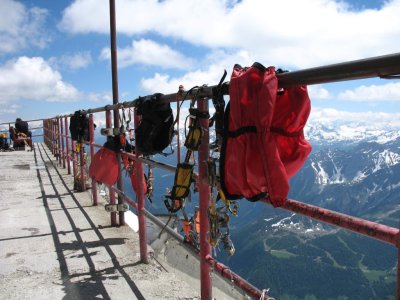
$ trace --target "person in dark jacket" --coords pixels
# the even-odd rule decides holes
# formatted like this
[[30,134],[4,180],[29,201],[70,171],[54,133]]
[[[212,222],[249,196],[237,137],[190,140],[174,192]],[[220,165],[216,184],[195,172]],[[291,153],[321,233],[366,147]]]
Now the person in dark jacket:
[[29,127],[27,122],[22,120],[21,118],[17,118],[15,122],[15,127],[17,135],[26,135],[27,137],[31,137],[32,135],[31,131],[29,131]]

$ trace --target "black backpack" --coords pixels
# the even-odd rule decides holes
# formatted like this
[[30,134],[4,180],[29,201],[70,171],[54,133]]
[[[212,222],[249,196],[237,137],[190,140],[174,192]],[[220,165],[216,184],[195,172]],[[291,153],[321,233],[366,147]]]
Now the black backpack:
[[139,97],[137,105],[137,111],[141,118],[140,123],[136,130],[136,146],[140,153],[146,156],[161,153],[171,142],[174,130],[173,131],[174,120],[172,110],[169,103],[160,103],[160,98],[163,94],[157,93],[156,94],[144,97]]
[[73,116],[71,116],[70,120],[70,124],[69,128],[72,140],[77,141],[79,141],[78,142],[82,140],[86,141],[90,141],[89,126],[89,119],[85,111],[76,111]]
[[18,133],[23,133],[27,135],[29,135],[29,127],[27,122],[25,121],[19,121],[15,123],[15,127]]

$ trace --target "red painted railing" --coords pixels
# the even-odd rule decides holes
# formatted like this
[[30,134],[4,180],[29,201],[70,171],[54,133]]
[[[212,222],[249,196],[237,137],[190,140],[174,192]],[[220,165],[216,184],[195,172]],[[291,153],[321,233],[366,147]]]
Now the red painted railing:
[[[209,154],[208,122],[204,119],[201,125],[205,133],[198,153],[199,169],[198,180],[200,204],[200,249],[199,253],[201,268],[200,278],[202,299],[212,299],[212,284],[210,274],[210,268],[217,270],[222,276],[230,280],[239,288],[255,299],[261,298],[262,292],[220,263],[212,257],[210,246],[207,241],[208,224],[207,211],[210,204],[210,188],[205,164]],[[380,76],[385,78],[400,73],[400,53],[386,56],[300,71],[279,74],[280,86],[288,86],[303,83],[311,84]],[[391,244],[398,248],[397,291],[398,299],[400,299],[400,229],[365,220],[319,207],[314,206],[294,200],[288,199],[286,204],[281,208],[342,228]],[[143,175],[143,163],[175,172],[175,167],[141,157],[137,151],[135,155],[124,153],[120,155],[126,155],[135,160],[138,183],[137,203],[125,195],[121,184],[109,187],[110,204],[115,204],[115,193],[125,202],[133,206],[137,211],[139,221],[140,255],[143,263],[148,263],[146,233],[146,217],[162,227],[166,225],[144,208],[144,189],[142,181]],[[68,119],[71,115],[67,115],[44,121],[44,132],[45,142],[65,169],[65,158],[69,169],[70,160],[73,162],[73,176],[76,177],[76,164],[81,165],[81,177],[84,181],[83,155],[84,147],[81,147],[80,155],[76,157],[74,150],[74,141],[71,142],[73,148],[69,150]],[[136,100],[128,102],[120,103],[98,108],[85,110],[90,114],[90,133],[92,138],[89,143],[91,156],[94,156],[94,147],[102,147],[94,143],[93,138],[94,134],[93,113],[106,112],[106,127],[112,128],[111,111],[115,112],[122,108],[135,107]],[[197,94],[200,98],[197,108],[208,113],[208,103],[211,96],[212,87],[203,87],[193,90],[191,95]],[[176,93],[162,96],[161,102],[173,102],[179,98]],[[98,205],[96,183],[92,180],[93,205]],[[182,241],[183,237],[167,226],[166,231],[172,236]],[[111,226],[117,226],[116,213],[111,212]],[[120,213],[120,225],[124,224],[123,218]],[[135,112],[135,127],[139,121]],[[63,132],[63,124],[66,124]]]

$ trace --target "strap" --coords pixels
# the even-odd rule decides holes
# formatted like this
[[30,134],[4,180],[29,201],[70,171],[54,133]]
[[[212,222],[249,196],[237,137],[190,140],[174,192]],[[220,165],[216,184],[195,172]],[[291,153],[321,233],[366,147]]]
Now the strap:
[[291,137],[296,137],[304,135],[303,130],[302,130],[294,132],[289,132],[281,128],[272,127],[271,126],[270,131],[284,136]]
[[227,136],[231,138],[235,138],[243,134],[250,133],[257,133],[257,129],[256,126],[243,126],[245,127],[240,127],[240,128],[234,131],[227,131]]

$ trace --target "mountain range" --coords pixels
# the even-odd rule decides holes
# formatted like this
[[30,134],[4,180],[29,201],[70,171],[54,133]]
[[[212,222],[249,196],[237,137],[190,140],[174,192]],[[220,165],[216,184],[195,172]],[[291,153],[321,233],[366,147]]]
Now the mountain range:
[[[232,219],[231,234],[237,253],[232,257],[226,257],[222,250],[220,259],[236,272],[260,288],[271,288],[270,295],[278,299],[396,299],[396,277],[397,251],[394,246],[292,213],[270,207],[261,203],[254,204],[240,199],[239,206],[239,216]],[[349,135],[349,127],[330,127],[319,125],[307,127],[305,131],[307,138],[313,146],[313,151],[300,171],[291,180],[290,198],[307,203],[398,228],[400,217],[400,135],[398,130],[387,132],[354,128],[357,134]]]
[[[396,277],[397,251],[394,246],[332,226],[277,208],[273,208],[262,203],[253,203],[244,200],[238,200],[239,212],[237,217],[231,217],[230,233],[237,252],[230,258],[221,245],[214,250],[217,259],[260,289],[270,288],[270,295],[278,299],[364,299],[396,299]],[[314,148],[302,168],[290,181],[291,188],[289,198],[394,227],[399,227],[400,213],[400,132],[398,128],[383,129],[372,125],[357,123],[309,123],[305,129],[305,135]],[[165,191],[173,186],[174,174],[164,170],[154,168],[154,194],[152,203],[146,201],[146,208],[155,213],[167,213],[163,202]],[[187,202],[186,212],[190,216],[198,202],[198,194],[193,192]],[[154,159],[176,166],[176,155],[165,157],[158,155]],[[130,190],[130,182],[127,177],[125,181],[127,194],[134,198],[134,194]],[[214,141],[213,131],[210,131],[210,140]],[[187,152],[182,148],[182,157]]]

